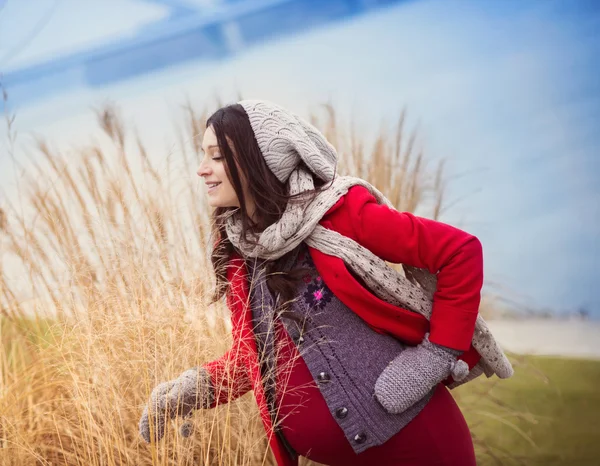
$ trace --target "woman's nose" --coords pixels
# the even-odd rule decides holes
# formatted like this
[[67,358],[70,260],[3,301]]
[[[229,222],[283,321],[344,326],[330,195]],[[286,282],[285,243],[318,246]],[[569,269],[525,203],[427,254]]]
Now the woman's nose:
[[203,176],[208,175],[210,174],[210,170],[209,167],[202,162],[201,163],[198,168],[197,172],[198,176],[202,177]]

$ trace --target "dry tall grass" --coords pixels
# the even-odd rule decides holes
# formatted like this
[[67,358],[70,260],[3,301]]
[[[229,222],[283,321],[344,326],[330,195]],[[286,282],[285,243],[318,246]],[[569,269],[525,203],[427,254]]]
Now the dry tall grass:
[[[97,112],[104,137],[90,145],[59,153],[44,141],[38,139],[31,170],[19,186],[19,195],[0,212],[1,259],[0,264],[0,340],[3,344],[0,362],[0,464],[5,465],[111,465],[273,464],[252,395],[213,410],[197,411],[194,417],[196,432],[189,440],[176,435],[176,428],[155,448],[146,445],[138,434],[137,423],[150,391],[157,383],[177,377],[182,371],[222,355],[231,343],[227,309],[221,303],[208,308],[206,301],[213,283],[207,258],[208,210],[195,173],[199,159],[199,148],[207,112],[198,114],[188,105],[177,150],[168,156],[164,168],[154,161],[136,134],[127,132],[114,107]],[[369,180],[390,198],[399,209],[410,211],[429,205],[430,216],[437,219],[443,210],[444,189],[443,164],[427,167],[423,153],[415,151],[415,134],[406,134],[404,114],[391,136],[383,130],[371,150],[354,130],[345,135],[332,107],[327,105],[325,120],[313,119],[341,153],[340,170]]]

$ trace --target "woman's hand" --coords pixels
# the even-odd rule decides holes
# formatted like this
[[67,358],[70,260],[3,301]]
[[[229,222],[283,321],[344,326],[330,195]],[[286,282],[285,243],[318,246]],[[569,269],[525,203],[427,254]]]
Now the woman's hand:
[[184,372],[176,379],[157,385],[152,392],[148,404],[145,408],[139,423],[139,432],[147,443],[151,441],[150,418],[151,416],[155,442],[160,441],[163,436],[167,420],[180,416],[186,417],[191,414],[194,409],[206,408],[212,405],[214,393],[208,373],[202,368],[193,368]]
[[417,347],[408,347],[403,351],[383,370],[375,384],[375,394],[377,399],[389,413],[398,414],[403,412],[421,399],[435,387],[450,375],[456,380],[461,380],[468,375],[469,371],[468,365],[463,361],[456,359],[462,352],[434,344],[429,341],[429,334],[426,334],[422,342]]

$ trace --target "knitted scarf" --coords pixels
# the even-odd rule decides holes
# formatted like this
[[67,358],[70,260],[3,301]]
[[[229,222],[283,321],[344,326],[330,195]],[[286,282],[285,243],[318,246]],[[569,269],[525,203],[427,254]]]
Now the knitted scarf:
[[[437,280],[435,275],[426,270],[402,264],[406,277],[389,266],[380,258],[351,239],[319,225],[321,218],[352,186],[360,185],[368,189],[378,201],[393,209],[393,204],[376,188],[366,181],[356,177],[336,176],[329,187],[319,193],[308,203],[288,203],[280,220],[253,237],[258,246],[242,240],[240,214],[238,210],[227,219],[226,228],[228,239],[246,258],[278,259],[304,241],[309,246],[329,255],[336,256],[360,276],[375,295],[386,302],[420,314],[429,320],[431,316],[433,295],[435,291]],[[509,378],[513,373],[513,368],[482,317],[478,315],[472,342],[473,346],[481,356],[479,363],[472,368],[468,376],[450,386],[452,388],[471,380],[484,373],[489,377],[495,374],[500,378]],[[290,194],[300,193],[314,188],[313,176],[299,164],[291,173],[288,180]]]

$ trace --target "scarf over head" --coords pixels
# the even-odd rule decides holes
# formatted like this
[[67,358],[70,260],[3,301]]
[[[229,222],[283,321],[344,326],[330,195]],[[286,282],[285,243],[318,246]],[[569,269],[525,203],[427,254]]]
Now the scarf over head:
[[[228,239],[246,258],[277,259],[294,249],[302,242],[326,254],[338,257],[357,274],[361,277],[375,295],[386,302],[420,314],[430,320],[433,298],[437,282],[436,276],[427,270],[403,264],[406,277],[389,266],[380,258],[353,240],[319,225],[321,218],[352,186],[360,185],[367,188],[377,201],[393,209],[393,204],[375,187],[363,179],[347,176],[335,176],[337,157],[336,151],[319,130],[295,114],[271,102],[260,100],[243,100],[238,103],[245,109],[260,149],[269,168],[281,182],[287,183],[291,195],[314,189],[313,175],[332,184],[305,203],[290,202],[279,220],[254,237],[258,246],[242,240],[241,215],[238,210],[227,219],[226,228]],[[509,378],[513,373],[513,368],[482,317],[478,314],[472,344],[482,358],[464,379],[454,382],[451,387],[467,382],[484,373],[489,377],[494,374],[501,378]]]

